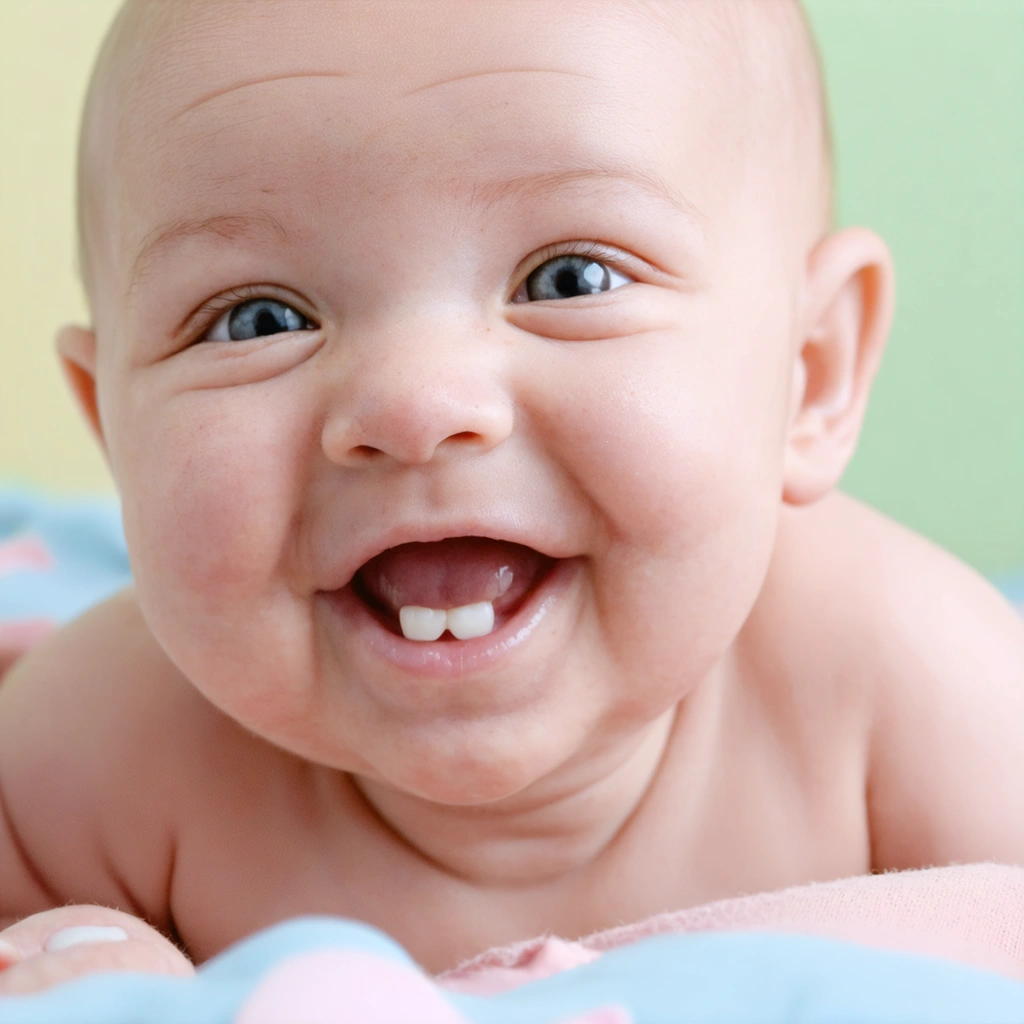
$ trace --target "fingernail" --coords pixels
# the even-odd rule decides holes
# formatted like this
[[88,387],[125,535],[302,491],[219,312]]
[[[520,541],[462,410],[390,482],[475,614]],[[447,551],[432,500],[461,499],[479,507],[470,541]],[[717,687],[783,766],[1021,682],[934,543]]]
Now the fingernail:
[[69,927],[56,932],[46,941],[45,948],[48,952],[58,951],[80,944],[126,941],[129,935],[121,928],[116,926],[86,926]]

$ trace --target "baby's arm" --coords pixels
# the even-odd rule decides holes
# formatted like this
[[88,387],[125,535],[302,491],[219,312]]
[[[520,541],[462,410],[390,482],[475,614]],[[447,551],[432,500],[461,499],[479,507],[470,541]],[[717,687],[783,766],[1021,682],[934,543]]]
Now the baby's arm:
[[148,794],[145,780],[165,778],[151,734],[145,728],[152,688],[132,652],[138,643],[129,606],[118,597],[39,645],[15,665],[0,686],[0,929],[0,995],[28,992],[98,970],[130,970],[180,974],[193,970],[187,958],[142,916],[158,922],[166,919],[165,895],[168,890],[168,821],[157,809],[174,802],[166,785]]
[[869,767],[868,796],[874,868],[891,869],[985,861],[1024,865],[1024,623],[994,589],[954,559],[918,541],[908,564],[899,564],[886,581],[877,615],[880,665]]

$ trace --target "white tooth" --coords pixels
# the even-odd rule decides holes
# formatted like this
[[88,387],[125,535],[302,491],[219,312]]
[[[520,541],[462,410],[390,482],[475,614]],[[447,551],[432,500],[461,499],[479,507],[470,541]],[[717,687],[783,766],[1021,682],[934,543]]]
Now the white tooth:
[[446,629],[446,611],[418,606],[402,606],[399,611],[399,620],[404,637],[411,640],[424,641],[433,641],[438,639]]
[[465,640],[490,634],[494,627],[494,612],[493,605],[489,600],[447,610],[447,627],[458,640]]

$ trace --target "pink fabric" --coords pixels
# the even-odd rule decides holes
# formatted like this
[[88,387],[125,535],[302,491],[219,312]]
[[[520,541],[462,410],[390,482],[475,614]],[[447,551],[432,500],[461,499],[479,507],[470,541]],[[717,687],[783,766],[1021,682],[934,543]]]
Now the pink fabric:
[[[487,996],[599,959],[606,951],[647,937],[673,933],[754,930],[818,935],[951,959],[1024,979],[1024,868],[979,864],[846,879],[722,901],[653,917],[639,923],[601,932],[576,942],[544,937],[489,951],[436,979],[443,989]],[[256,989],[236,1019],[236,1024],[375,1024],[413,1019],[421,1024],[466,1024],[465,1019],[444,999],[429,977],[414,968],[363,952],[335,948],[296,956],[275,968]],[[619,1006],[606,1006],[561,1024],[631,1024],[630,1014]]]
[[[0,676],[30,647],[52,631],[55,625],[51,620],[43,618],[0,621]],[[46,570],[55,564],[50,551],[40,539],[32,535],[22,535],[0,542],[0,576],[27,570]]]
[[37,537],[29,534],[20,536],[0,542],[0,575],[28,569],[46,569],[52,567],[54,563],[53,557],[46,545]]
[[[297,955],[271,971],[246,1002],[234,1024],[393,1024],[400,1021],[421,1024],[468,1024],[465,1018],[448,1003],[428,977],[413,968],[383,957],[355,950],[336,949]],[[632,1024],[632,1016],[622,1007],[610,1006],[564,1020],[560,1024]]]
[[858,877],[726,900],[661,915],[572,942],[546,936],[488,951],[438,978],[438,983],[447,990],[482,995],[492,994],[598,959],[605,951],[654,935],[708,931],[770,931],[815,935],[945,958],[1024,979],[1024,868],[979,864]]
[[387,1024],[396,1021],[415,1021],[421,1024],[465,1024],[465,1018],[447,1002],[428,978],[397,962],[360,951],[336,949],[295,956],[271,971],[246,1003],[236,1020],[236,1024],[288,1024],[300,1021],[304,1024]]

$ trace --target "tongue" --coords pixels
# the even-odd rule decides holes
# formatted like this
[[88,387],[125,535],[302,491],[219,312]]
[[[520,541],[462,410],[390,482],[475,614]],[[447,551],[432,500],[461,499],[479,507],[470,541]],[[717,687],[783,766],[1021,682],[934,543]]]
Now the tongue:
[[448,609],[484,601],[492,601],[497,612],[511,608],[529,589],[551,560],[532,549],[518,544],[476,537],[460,537],[429,543],[408,543],[385,551],[368,562],[360,570],[356,577],[370,597],[377,603],[395,613],[402,607],[411,605],[439,609]]

